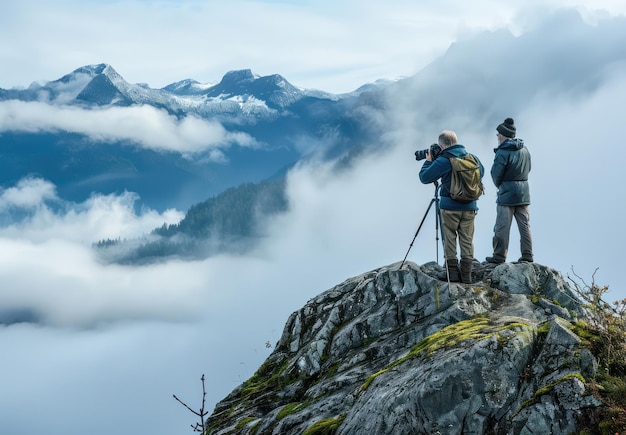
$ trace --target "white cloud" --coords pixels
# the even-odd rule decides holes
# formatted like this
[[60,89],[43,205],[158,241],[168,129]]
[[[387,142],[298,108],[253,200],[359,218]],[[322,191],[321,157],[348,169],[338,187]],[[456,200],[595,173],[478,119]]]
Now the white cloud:
[[0,229],[0,236],[23,240],[30,240],[37,243],[58,239],[74,243],[91,243],[102,239],[131,238],[160,226],[164,223],[171,224],[177,223],[183,217],[183,213],[173,209],[169,209],[160,214],[152,210],[143,210],[139,216],[134,209],[135,202],[140,198],[135,194],[127,191],[120,195],[94,195],[81,204],[66,204],[56,196],[54,187],[49,181],[29,177],[19,182],[17,186],[6,189],[0,197],[0,215],[9,214],[18,208],[28,212],[23,218]]
[[0,195],[0,213],[5,209],[14,207],[21,208],[31,208],[39,206],[42,202],[57,199],[56,188],[53,184],[45,180],[34,178],[26,178],[19,181],[17,185],[3,190]]
[[[186,264],[134,269],[100,264],[90,245],[100,239],[133,237],[144,234],[161,225],[177,223],[182,217],[182,212],[168,210],[161,214],[149,210],[138,216],[132,207],[137,195],[126,193],[120,196],[94,196],[82,204],[50,208],[42,195],[39,205],[31,201],[20,205],[27,205],[31,212],[18,221],[0,229],[0,273],[3,283],[0,306],[6,311],[28,309],[41,317],[44,323],[58,325],[90,326],[102,322],[123,319],[146,318],[183,319],[194,315],[197,309],[196,280],[193,274],[187,276],[185,270],[193,266]],[[183,284],[176,288],[167,278],[173,277],[170,268],[180,269],[180,282],[189,284],[193,290]],[[24,191],[23,185],[44,185],[50,189],[49,184],[40,180],[29,180],[20,183],[19,190]]]
[[[41,325],[18,324],[0,327],[0,335],[4,348],[0,382],[11,394],[0,397],[0,432],[16,434],[45,430],[53,433],[76,434],[105,414],[114,415],[91,429],[96,433],[170,433],[189,426],[194,417],[171,398],[173,392],[194,404],[200,390],[199,375],[206,372],[210,406],[251,375],[271,350],[264,347],[267,341],[276,343],[287,315],[315,292],[316,279],[307,287],[298,283],[297,272],[283,273],[281,264],[256,257],[245,258],[217,257],[206,261],[188,262],[174,261],[146,267],[129,267],[101,264],[90,249],[91,242],[108,234],[141,235],[166,221],[172,224],[181,213],[169,211],[161,215],[149,211],[137,216],[133,211],[131,194],[119,196],[95,197],[80,205],[65,204],[58,212],[49,208],[43,196],[40,205],[28,204],[31,214],[21,222],[0,229],[0,278],[3,290],[0,294],[0,315],[29,315],[40,321]],[[28,418],[27,410],[38,409],[37,418]],[[47,185],[40,180],[32,184]]]
[[594,269],[599,268],[596,277],[597,284],[607,284],[612,289],[608,295],[611,301],[626,297],[626,292],[619,286],[621,265],[620,254],[626,242],[626,236],[615,227],[625,209],[619,198],[621,186],[626,184],[626,174],[620,166],[626,157],[626,150],[621,144],[619,138],[626,134],[626,127],[620,117],[620,102],[626,95],[625,65],[604,86],[584,101],[567,101],[551,100],[543,101],[522,115],[524,124],[528,125],[526,136],[533,149],[535,169],[533,194],[535,198],[533,222],[535,228],[538,252],[542,252],[543,262],[565,273],[571,273],[571,267],[589,282]]
[[151,106],[111,107],[103,109],[85,109],[68,106],[56,106],[41,102],[28,102],[9,100],[0,103],[0,131],[38,132],[61,131],[83,134],[96,141],[128,141],[150,149],[179,152],[184,155],[209,151],[216,153],[218,158],[221,154],[221,150],[233,145],[252,146],[256,143],[248,134],[237,132],[229,132],[217,121],[200,119],[194,116],[189,116],[179,119]]

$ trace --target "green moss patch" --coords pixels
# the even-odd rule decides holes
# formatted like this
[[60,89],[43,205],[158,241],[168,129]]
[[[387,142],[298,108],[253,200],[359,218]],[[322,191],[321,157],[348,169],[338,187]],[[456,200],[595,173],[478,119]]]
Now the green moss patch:
[[260,393],[271,389],[280,388],[286,380],[281,380],[280,376],[288,366],[288,360],[282,362],[266,360],[260,368],[255,372],[253,376],[244,383],[241,393],[241,396],[245,398],[256,395]]
[[345,419],[346,415],[342,414],[334,418],[325,419],[318,421],[306,430],[304,431],[303,435],[334,435],[341,424]]
[[458,322],[448,326],[426,338],[414,346],[408,354],[381,370],[370,376],[365,382],[361,389],[363,390],[367,389],[373,380],[378,376],[386,372],[408,360],[423,355],[429,356],[438,350],[452,348],[463,342],[470,341],[481,341],[496,336],[500,344],[506,343],[509,339],[498,334],[504,330],[527,329],[531,327],[527,324],[519,322],[510,322],[503,325],[496,324],[490,319],[486,317],[476,317],[476,318]]
[[280,410],[276,417],[277,421],[281,420],[289,415],[300,411],[305,408],[308,404],[307,403],[297,402],[293,402],[288,404]]
[[579,379],[584,385],[586,382],[585,378],[579,373],[571,373],[566,375],[552,383],[536,390],[533,397],[523,402],[519,409],[515,413],[516,416],[521,410],[538,402],[540,397],[544,395],[548,394],[558,385],[563,382],[567,381],[571,379]]
[[257,420],[257,418],[253,417],[247,417],[243,419],[236,425],[236,429],[239,430],[246,426],[247,425],[251,422]]

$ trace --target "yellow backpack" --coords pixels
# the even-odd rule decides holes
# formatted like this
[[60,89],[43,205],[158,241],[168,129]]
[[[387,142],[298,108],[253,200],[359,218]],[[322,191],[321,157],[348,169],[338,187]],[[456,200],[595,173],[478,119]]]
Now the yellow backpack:
[[453,200],[464,203],[468,203],[477,199],[484,194],[484,186],[481,179],[480,166],[475,156],[469,153],[462,157],[456,157],[452,156],[448,157],[452,168],[450,191],[450,196]]

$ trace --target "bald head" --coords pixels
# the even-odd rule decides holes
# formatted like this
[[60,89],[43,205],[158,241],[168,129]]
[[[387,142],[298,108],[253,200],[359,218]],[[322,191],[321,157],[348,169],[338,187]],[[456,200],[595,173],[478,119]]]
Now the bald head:
[[445,130],[439,135],[438,142],[441,148],[444,149],[458,143],[458,139],[456,133],[453,131],[449,130]]

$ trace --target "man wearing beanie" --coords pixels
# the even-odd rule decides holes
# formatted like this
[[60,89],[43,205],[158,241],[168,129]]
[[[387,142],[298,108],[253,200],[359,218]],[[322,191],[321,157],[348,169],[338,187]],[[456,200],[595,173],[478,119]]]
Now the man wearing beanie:
[[518,261],[533,262],[532,240],[529,222],[530,218],[529,211],[530,198],[528,176],[531,169],[531,156],[522,139],[516,139],[516,127],[513,118],[506,118],[503,123],[497,126],[498,147],[494,149],[495,155],[491,173],[492,180],[498,189],[497,196],[497,213],[493,239],[493,256],[485,258],[487,262],[497,264],[506,262],[508,250],[510,230],[513,218],[515,218],[520,234],[520,241],[521,257]]

